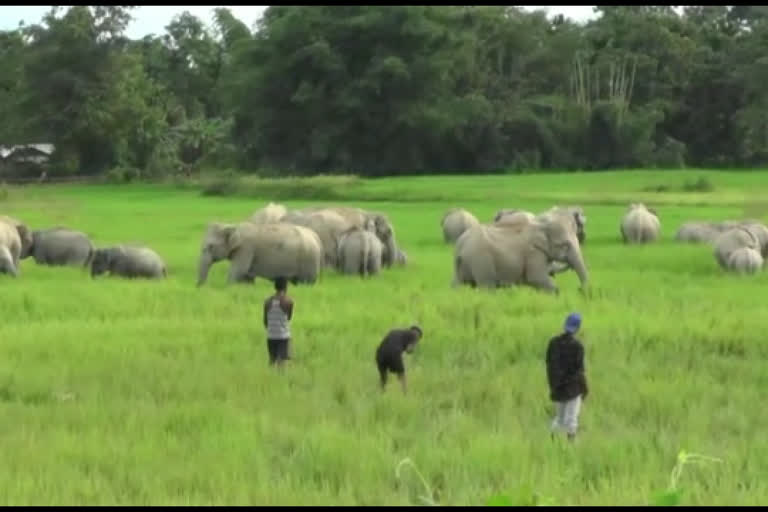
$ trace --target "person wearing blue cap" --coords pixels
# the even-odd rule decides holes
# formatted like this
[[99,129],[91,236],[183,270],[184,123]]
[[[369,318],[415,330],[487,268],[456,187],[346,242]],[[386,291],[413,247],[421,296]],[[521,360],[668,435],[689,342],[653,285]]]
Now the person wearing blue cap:
[[547,375],[550,391],[550,399],[555,403],[556,411],[551,427],[553,438],[556,431],[563,429],[567,432],[568,439],[572,441],[575,437],[578,426],[578,419],[582,401],[588,394],[588,388],[585,373],[583,344],[575,336],[581,325],[581,316],[577,313],[572,313],[565,319],[564,332],[550,340],[546,354]]

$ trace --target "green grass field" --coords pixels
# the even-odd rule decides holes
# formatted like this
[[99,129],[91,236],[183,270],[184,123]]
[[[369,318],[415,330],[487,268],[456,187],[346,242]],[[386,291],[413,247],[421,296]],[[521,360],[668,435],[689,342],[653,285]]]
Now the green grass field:
[[[679,480],[681,504],[758,505],[768,501],[768,445],[764,442],[767,335],[768,274],[744,277],[723,274],[707,246],[682,246],[671,239],[683,220],[768,217],[760,205],[768,190],[766,173],[650,172],[590,174],[352,180],[334,192],[357,205],[389,213],[410,263],[367,281],[326,271],[315,286],[289,289],[297,304],[293,324],[295,361],[281,374],[269,368],[260,306],[273,287],[262,279],[253,286],[226,286],[227,261],[213,267],[206,287],[195,288],[199,244],[208,221],[239,221],[275,197],[290,208],[311,203],[288,196],[308,197],[319,180],[252,183],[244,197],[205,197],[197,189],[158,185],[21,187],[9,189],[0,209],[36,228],[63,225],[85,231],[99,244],[146,243],[165,257],[171,275],[165,283],[90,277],[80,269],[42,267],[24,259],[20,279],[1,277],[3,312],[0,335],[0,504],[243,505],[416,505],[425,491],[417,475],[406,467],[397,479],[394,468],[409,457],[432,488],[432,501],[447,505],[483,504],[500,493],[523,505],[535,493],[544,501],[561,505],[644,505],[666,488],[680,449],[718,457],[723,462],[686,468]],[[574,273],[558,274],[559,297],[521,288],[492,292],[452,288],[452,248],[443,243],[439,222],[446,208],[462,205],[487,222],[500,207],[520,207],[535,211],[570,203],[584,205],[588,218],[585,254],[592,285],[592,296],[582,297]],[[549,440],[551,411],[542,354],[571,310],[582,311],[590,394],[581,414],[581,434],[575,445]],[[417,351],[406,359],[410,393],[403,397],[396,380],[382,396],[372,354],[388,328],[419,322],[426,333]],[[618,223],[629,200],[645,200],[660,212],[664,239],[651,247],[624,247],[620,242]],[[684,185],[702,176],[715,187],[709,192]]]

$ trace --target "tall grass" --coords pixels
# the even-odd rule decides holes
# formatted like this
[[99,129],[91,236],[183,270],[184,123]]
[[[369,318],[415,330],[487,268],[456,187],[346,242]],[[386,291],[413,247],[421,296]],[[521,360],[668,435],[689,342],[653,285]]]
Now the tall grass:
[[[296,306],[293,326],[295,359],[282,373],[269,369],[260,309],[272,286],[262,279],[253,286],[226,286],[226,262],[215,266],[205,287],[194,288],[199,243],[207,221],[242,219],[274,197],[203,197],[199,190],[146,185],[33,187],[12,188],[0,211],[25,220],[33,228],[62,224],[88,232],[98,245],[122,242],[147,243],[166,259],[171,277],[163,283],[89,277],[83,270],[43,267],[25,259],[20,279],[1,278],[4,317],[0,329],[0,441],[5,463],[0,468],[0,504],[125,504],[395,505],[422,504],[426,493],[420,479],[392,471],[403,458],[412,460],[429,486],[429,499],[440,505],[486,504],[493,496],[513,494],[562,505],[648,505],[669,485],[669,471],[681,449],[717,457],[723,463],[685,469],[681,504],[763,504],[768,496],[762,393],[768,381],[764,365],[768,276],[727,276],[718,268],[708,247],[674,244],[673,233],[683,220],[734,218],[757,212],[768,183],[757,174],[641,172],[633,173],[359,181],[356,192],[363,198],[382,198],[363,206],[388,212],[410,263],[367,281],[326,272],[315,286],[290,287]],[[556,203],[584,203],[588,218],[585,252],[594,292],[587,298],[577,293],[578,279],[571,273],[558,275],[559,297],[520,288],[490,292],[450,287],[452,249],[443,244],[438,221],[447,207],[463,205],[487,222],[501,206],[540,211]],[[551,411],[543,361],[546,344],[572,309],[582,312],[591,393],[582,411],[580,436],[574,445],[548,437]],[[410,391],[404,397],[395,383],[382,395],[372,355],[386,330],[414,322],[424,326],[424,339],[415,353],[406,357]],[[652,200],[663,221],[663,239],[650,247],[624,247],[617,228],[627,200]],[[712,185],[712,191],[681,191],[679,187],[703,175]],[[671,192],[644,192],[648,186],[667,183]],[[283,199],[289,208],[309,204],[306,200]]]

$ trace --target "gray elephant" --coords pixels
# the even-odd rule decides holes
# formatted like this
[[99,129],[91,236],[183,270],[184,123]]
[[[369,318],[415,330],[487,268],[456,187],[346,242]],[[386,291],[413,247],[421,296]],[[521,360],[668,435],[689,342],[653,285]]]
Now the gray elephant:
[[319,275],[322,263],[323,249],[319,236],[311,229],[287,223],[259,224],[246,222],[235,224],[212,223],[208,226],[201,245],[199,264],[198,287],[206,282],[210,266],[227,258],[230,262],[228,283],[253,283],[256,277],[271,279],[283,277],[294,283],[315,283]]
[[338,241],[342,233],[355,226],[335,211],[327,209],[322,210],[306,211],[297,211],[291,212],[284,216],[282,222],[284,222],[307,228],[316,233],[320,239],[323,251],[323,265],[330,268],[336,268],[338,256]]
[[20,260],[29,256],[32,244],[32,235],[28,227],[22,222],[14,218],[7,216],[0,216],[0,273],[5,273],[17,278],[20,274]]
[[381,271],[383,246],[377,236],[373,233],[358,227],[354,227],[341,234],[338,241],[338,270],[345,274],[360,274],[363,278],[377,274]]
[[631,244],[640,244],[649,243],[657,240],[660,234],[661,224],[656,212],[651,210],[641,203],[631,203],[621,222],[620,229],[624,243]]
[[287,214],[287,209],[281,204],[270,202],[264,207],[256,211],[249,219],[249,221],[259,224],[272,223],[280,222],[283,217]]
[[675,241],[697,244],[700,243],[712,243],[721,234],[728,230],[741,225],[743,221],[729,221],[720,222],[708,221],[690,221],[683,224],[679,227],[675,235]]
[[384,214],[375,212],[369,212],[369,219],[373,221],[374,228],[374,232],[382,243],[383,247],[382,262],[385,267],[391,267],[397,260],[400,249],[397,244],[394,228],[390,221]]
[[568,219],[575,229],[577,238],[580,244],[584,244],[586,240],[586,236],[585,225],[587,221],[583,208],[576,206],[565,207],[555,206],[536,216],[536,220],[545,221],[551,221],[558,217]]
[[91,263],[91,277],[96,277],[107,272],[111,275],[129,278],[142,278],[159,279],[167,277],[166,265],[160,256],[152,249],[145,247],[138,247],[121,245],[111,247],[95,249]]
[[36,263],[41,265],[62,266],[68,265],[88,267],[94,255],[95,249],[89,237],[84,233],[67,229],[62,226],[43,230],[32,231],[32,244],[29,256],[33,257]]
[[356,207],[332,206],[324,206],[322,207],[310,207],[299,211],[299,213],[315,213],[323,211],[331,211],[339,215],[348,221],[351,226],[355,226],[375,233],[383,245],[383,253],[382,262],[385,267],[389,267],[395,263],[398,251],[394,228],[386,215],[380,212],[367,211]]
[[762,255],[756,250],[748,247],[742,247],[731,252],[727,259],[726,264],[727,270],[740,274],[754,274],[758,272],[762,269],[764,262]]
[[583,289],[587,286],[588,274],[576,235],[568,225],[559,218],[548,221],[537,221],[524,225],[480,225],[467,230],[458,240],[455,248],[453,285],[468,284],[472,286],[492,288],[514,285],[525,285],[551,292],[559,291],[551,278],[553,262],[562,262],[573,268],[579,277]]
[[754,225],[747,225],[732,228],[719,235],[713,242],[714,248],[713,252],[716,260],[720,267],[724,269],[728,268],[727,261],[732,252],[738,249],[745,248],[753,249],[759,252],[761,251],[761,244],[758,232]]
[[768,257],[768,228],[762,222],[751,220],[750,220],[740,222],[740,226],[747,228],[755,236],[758,241],[760,254],[764,258]]
[[494,217],[493,222],[498,223],[503,222],[507,223],[530,222],[534,221],[536,217],[533,213],[517,209],[503,209],[498,211]]
[[453,244],[464,231],[468,228],[479,224],[478,220],[473,214],[462,208],[452,208],[443,215],[441,222],[441,226],[445,243]]

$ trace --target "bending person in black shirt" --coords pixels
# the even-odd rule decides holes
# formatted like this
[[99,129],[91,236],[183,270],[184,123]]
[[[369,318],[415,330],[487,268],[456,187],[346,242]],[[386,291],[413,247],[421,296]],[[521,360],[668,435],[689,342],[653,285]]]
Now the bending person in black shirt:
[[413,326],[408,329],[394,329],[390,331],[382,341],[376,352],[376,361],[380,377],[382,392],[386,387],[388,371],[396,374],[401,382],[403,393],[406,393],[406,375],[402,357],[403,351],[411,353],[416,345],[422,337],[422,330],[417,326]]
[[565,429],[570,440],[574,440],[578,427],[578,419],[582,401],[589,394],[585,374],[583,345],[574,335],[579,330],[581,323],[581,317],[577,312],[567,316],[564,332],[550,340],[546,355],[547,374],[550,391],[550,397],[556,406],[556,413],[551,427],[553,437],[556,430]]

